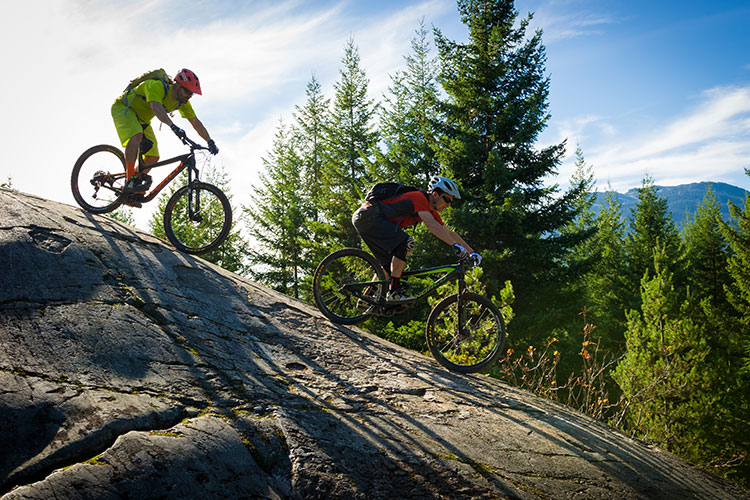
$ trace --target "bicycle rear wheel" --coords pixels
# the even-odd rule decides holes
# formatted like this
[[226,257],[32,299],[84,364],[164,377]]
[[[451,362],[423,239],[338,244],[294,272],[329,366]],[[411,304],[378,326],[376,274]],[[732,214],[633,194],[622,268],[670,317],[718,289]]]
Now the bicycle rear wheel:
[[437,361],[450,370],[465,373],[480,371],[490,366],[501,356],[506,337],[504,320],[500,311],[487,297],[466,291],[462,296],[462,310],[458,311],[458,294],[454,294],[443,299],[432,309],[428,318],[426,330],[427,343],[431,352]]
[[214,250],[223,243],[229,234],[232,223],[232,211],[229,201],[226,196],[220,189],[213,185],[196,181],[177,190],[167,202],[163,218],[165,233],[170,242],[180,251],[191,254],[202,254]]
[[101,214],[113,211],[121,204],[120,197],[125,181],[125,161],[124,154],[119,148],[108,145],[97,145],[86,150],[77,160],[71,173],[71,185],[72,193],[77,203],[85,210],[91,213]]
[[[313,282],[313,293],[315,302],[318,308],[327,318],[336,323],[348,325],[360,323],[370,316],[374,307],[360,297],[366,295],[376,302],[380,302],[386,293],[385,272],[382,267],[372,255],[360,249],[352,248],[344,248],[330,254],[320,263],[315,272]],[[376,284],[367,284],[375,281],[380,282]]]

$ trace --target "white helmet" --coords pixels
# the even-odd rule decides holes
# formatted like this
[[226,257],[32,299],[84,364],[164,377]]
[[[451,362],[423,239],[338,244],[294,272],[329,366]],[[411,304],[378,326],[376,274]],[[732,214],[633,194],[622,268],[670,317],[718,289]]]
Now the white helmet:
[[443,192],[452,196],[457,199],[461,198],[460,194],[456,185],[453,181],[445,177],[439,176],[433,176],[430,180],[428,184],[428,191],[431,192],[435,190],[435,189],[439,189]]

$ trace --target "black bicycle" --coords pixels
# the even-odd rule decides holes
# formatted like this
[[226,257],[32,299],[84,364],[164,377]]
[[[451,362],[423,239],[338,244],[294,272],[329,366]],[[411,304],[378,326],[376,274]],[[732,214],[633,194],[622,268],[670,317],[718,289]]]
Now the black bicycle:
[[[191,254],[201,254],[212,251],[222,244],[229,234],[232,223],[232,211],[228,198],[218,187],[200,181],[194,152],[208,149],[185,137],[182,142],[190,148],[189,153],[148,165],[144,163],[142,154],[139,154],[139,171],[177,163],[177,167],[157,186],[137,201],[144,203],[153,200],[165,186],[187,168],[188,172],[187,184],[176,191],[168,201],[163,216],[165,233],[170,242],[179,250]],[[86,211],[96,214],[111,212],[124,203],[131,194],[122,192],[126,179],[124,153],[117,147],[109,145],[97,145],[84,152],[76,162],[71,175],[71,188],[76,202]]]
[[356,248],[345,248],[329,254],[317,267],[313,281],[313,293],[315,302],[320,311],[333,322],[346,325],[358,324],[372,316],[391,316],[405,312],[420,299],[430,294],[445,283],[452,281],[458,281],[458,292],[441,299],[432,309],[427,319],[426,338],[429,349],[437,361],[450,370],[467,373],[480,371],[492,365],[501,356],[506,337],[504,320],[500,311],[490,299],[482,295],[467,291],[465,281],[466,265],[471,260],[463,259],[454,264],[437,267],[403,271],[402,279],[413,277],[433,278],[433,282],[415,296],[414,300],[407,303],[387,303],[386,298],[388,283],[384,269],[371,254]]

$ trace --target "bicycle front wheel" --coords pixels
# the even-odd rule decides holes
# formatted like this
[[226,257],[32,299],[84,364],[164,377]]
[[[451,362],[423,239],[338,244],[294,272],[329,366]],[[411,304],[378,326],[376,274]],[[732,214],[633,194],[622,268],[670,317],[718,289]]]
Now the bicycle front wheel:
[[224,193],[218,188],[210,184],[199,182],[194,182],[177,190],[167,203],[163,217],[165,233],[170,242],[180,251],[191,254],[202,254],[214,250],[223,243],[229,234],[232,223],[232,213],[229,201]]
[[442,299],[432,310],[428,318],[426,330],[427,343],[431,352],[437,361],[450,370],[464,373],[477,372],[489,367],[501,356],[506,337],[504,320],[500,311],[487,297],[466,291],[461,297],[462,306],[459,312],[457,293]]
[[71,185],[72,193],[77,203],[85,210],[91,213],[101,214],[113,211],[121,205],[120,196],[125,183],[125,159],[124,154],[119,148],[108,145],[97,145],[84,152],[75,163],[71,176]]
[[344,248],[329,255],[320,263],[315,272],[313,280],[313,293],[315,302],[318,308],[327,318],[336,323],[348,325],[360,323],[370,316],[375,306],[362,297],[365,296],[373,302],[380,302],[386,293],[385,271],[373,256],[363,250],[354,248]]

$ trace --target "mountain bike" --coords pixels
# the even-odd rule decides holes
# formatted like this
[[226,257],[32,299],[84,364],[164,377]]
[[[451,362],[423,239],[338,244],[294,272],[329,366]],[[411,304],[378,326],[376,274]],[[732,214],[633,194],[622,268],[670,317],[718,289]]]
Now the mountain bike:
[[313,278],[313,293],[315,302],[319,310],[334,323],[349,325],[357,324],[373,316],[391,316],[405,312],[418,301],[450,281],[458,281],[458,291],[442,299],[433,307],[428,317],[426,327],[426,340],[431,353],[439,363],[451,370],[466,373],[480,371],[492,365],[501,356],[506,336],[504,319],[498,307],[486,296],[467,291],[465,280],[466,266],[471,259],[460,259],[454,264],[422,269],[407,270],[402,273],[402,280],[412,277],[431,278],[432,282],[418,293],[413,300],[407,303],[390,303],[386,301],[388,285],[384,269],[370,253],[356,248],[344,248],[331,253],[318,265]]
[[[181,139],[191,152],[148,165],[144,162],[142,152],[139,156],[139,171],[156,168],[175,163],[179,164],[154,189],[140,197],[138,202],[148,202],[154,199],[162,189],[187,168],[187,184],[176,191],[167,202],[163,216],[164,227],[167,238],[180,251],[191,254],[202,254],[216,249],[229,235],[232,222],[232,211],[228,198],[218,187],[200,181],[195,156],[196,151],[209,150],[186,137]],[[111,212],[127,201],[127,197],[133,194],[122,192],[126,181],[125,154],[117,147],[109,145],[97,145],[85,151],[76,162],[71,175],[71,188],[76,202],[89,213],[100,214]]]

